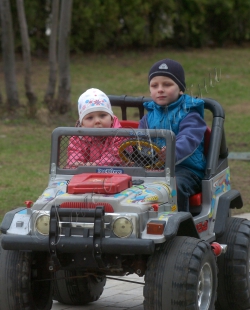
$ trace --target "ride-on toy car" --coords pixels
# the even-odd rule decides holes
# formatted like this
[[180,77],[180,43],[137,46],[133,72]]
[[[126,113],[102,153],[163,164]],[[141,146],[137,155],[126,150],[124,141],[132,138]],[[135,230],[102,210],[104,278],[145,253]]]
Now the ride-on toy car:
[[[144,310],[170,310],[189,309],[208,310],[214,309],[225,310],[250,309],[250,287],[249,272],[250,250],[250,222],[242,218],[231,218],[231,209],[243,207],[240,192],[231,188],[224,128],[224,111],[218,102],[205,98],[205,108],[212,112],[211,130],[207,130],[205,137],[205,155],[207,159],[206,173],[202,183],[202,192],[190,197],[190,212],[178,212],[176,183],[175,178],[175,135],[170,130],[141,130],[136,128],[138,124],[126,120],[126,108],[138,106],[141,118],[143,114],[143,102],[151,99],[142,97],[110,96],[111,104],[122,108],[123,129],[95,129],[58,127],[52,133],[50,168],[48,186],[39,198],[34,202],[26,201],[26,207],[20,207],[7,213],[4,218],[1,225],[0,270],[0,309],[9,310],[29,309],[34,310],[44,310],[51,309],[53,299],[68,305],[83,305],[97,300],[102,294],[107,278],[111,276],[124,276],[135,273],[141,277],[145,276],[144,297]],[[97,157],[102,154],[103,161],[97,165],[86,164],[90,155],[88,145],[83,150],[81,146],[83,141],[91,144],[91,153],[96,151]],[[85,162],[68,158],[68,150],[70,143],[87,158]],[[162,158],[157,143],[161,138],[166,140],[166,157]],[[103,145],[108,142],[111,147],[104,155]]]

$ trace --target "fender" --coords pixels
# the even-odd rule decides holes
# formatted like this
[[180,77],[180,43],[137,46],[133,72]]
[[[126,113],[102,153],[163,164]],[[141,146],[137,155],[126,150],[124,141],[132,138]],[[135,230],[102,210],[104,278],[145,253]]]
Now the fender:
[[243,207],[243,203],[241,195],[239,191],[237,190],[230,190],[219,197],[218,205],[215,224],[214,228],[214,232],[218,238],[219,237],[225,232],[227,218],[230,217],[230,209],[239,209]]
[[10,227],[14,217],[16,213],[17,213],[25,209],[28,209],[25,207],[19,207],[15,209],[10,211],[5,214],[0,227],[2,233],[5,234],[7,233],[7,231]]
[[170,217],[164,230],[164,235],[168,241],[178,235],[179,236],[188,236],[196,238],[200,238],[199,233],[198,233],[192,216],[191,213],[187,212],[177,212],[176,214]]

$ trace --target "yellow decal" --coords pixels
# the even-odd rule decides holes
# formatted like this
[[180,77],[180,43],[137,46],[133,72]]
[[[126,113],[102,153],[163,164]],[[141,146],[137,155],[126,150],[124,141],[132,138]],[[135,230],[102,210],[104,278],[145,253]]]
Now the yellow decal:
[[177,207],[178,206],[174,205],[171,207],[171,211],[177,211]]
[[158,200],[158,196],[157,195],[153,196],[145,197],[145,201],[157,201]]

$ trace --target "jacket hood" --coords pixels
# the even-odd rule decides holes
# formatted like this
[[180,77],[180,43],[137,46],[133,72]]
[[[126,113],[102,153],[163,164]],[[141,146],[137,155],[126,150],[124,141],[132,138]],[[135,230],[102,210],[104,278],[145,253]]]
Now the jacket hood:
[[122,128],[122,127],[117,117],[115,116],[113,116],[113,124],[111,128]]

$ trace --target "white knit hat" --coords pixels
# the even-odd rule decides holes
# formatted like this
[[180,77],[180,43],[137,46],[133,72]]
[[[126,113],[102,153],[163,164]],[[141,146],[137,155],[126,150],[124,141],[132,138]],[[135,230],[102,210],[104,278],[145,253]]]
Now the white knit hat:
[[89,89],[80,96],[78,100],[78,106],[79,120],[81,124],[82,122],[83,117],[91,112],[102,111],[109,113],[113,118],[113,112],[111,106],[110,101],[107,95],[98,89],[94,88],[90,88],[92,89]]

